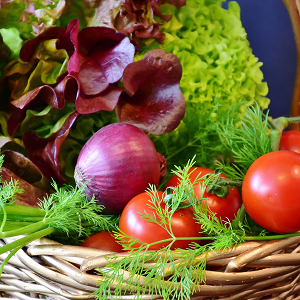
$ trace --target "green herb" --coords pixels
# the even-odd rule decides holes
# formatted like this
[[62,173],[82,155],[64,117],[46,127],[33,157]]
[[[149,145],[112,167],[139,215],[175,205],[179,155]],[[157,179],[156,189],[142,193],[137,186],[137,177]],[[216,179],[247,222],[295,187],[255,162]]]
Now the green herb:
[[225,148],[229,151],[233,161],[233,164],[229,164],[224,162],[217,162],[217,164],[225,175],[226,175],[232,180],[239,180],[243,181],[246,172],[252,163],[259,157],[271,151],[271,144],[269,123],[264,121],[264,120],[268,118],[268,111],[265,116],[260,108],[256,103],[256,105],[245,108],[245,116],[243,120],[241,120],[240,124],[235,124],[230,114],[228,118],[221,120],[216,125],[216,130]]

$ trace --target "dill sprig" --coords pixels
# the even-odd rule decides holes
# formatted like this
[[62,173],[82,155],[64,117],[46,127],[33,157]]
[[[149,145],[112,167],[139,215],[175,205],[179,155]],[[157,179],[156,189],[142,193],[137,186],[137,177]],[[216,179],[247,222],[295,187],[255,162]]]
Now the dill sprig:
[[238,125],[234,123],[230,117],[217,123],[216,129],[225,147],[231,152],[233,163],[229,164],[224,162],[217,162],[223,173],[228,176],[232,180],[243,180],[246,172],[250,166],[256,159],[265,154],[271,152],[270,126],[268,120],[268,111],[265,115],[257,103],[253,106],[245,107],[244,118]]
[[85,185],[80,188],[74,187],[67,185],[59,188],[57,184],[53,181],[52,185],[55,191],[46,198],[41,201],[39,205],[45,213],[44,221],[51,223],[51,227],[59,231],[69,234],[69,232],[75,232],[85,236],[87,233],[87,228],[82,224],[91,224],[100,228],[103,230],[110,230],[112,227],[109,217],[101,214],[104,207],[97,204],[97,200],[93,197],[90,201],[85,193],[84,194]]
[[[40,208],[36,208],[19,205],[17,205],[10,201],[15,197],[16,193],[23,192],[18,187],[17,181],[11,181],[9,184],[4,183],[0,189],[1,208],[0,215],[0,238],[19,236],[24,236],[19,239],[5,245],[0,248],[0,254],[10,251],[14,252],[36,239],[59,232],[63,233],[65,238],[72,235],[74,239],[80,240],[86,237],[97,228],[98,231],[107,230],[112,230],[115,226],[115,218],[111,216],[101,214],[104,207],[97,205],[95,198],[88,200],[87,196],[84,192],[84,186],[80,188],[69,186],[64,186],[59,188],[55,182],[52,183],[55,192],[46,197],[40,201]],[[0,274],[5,263],[4,260],[0,268]]]

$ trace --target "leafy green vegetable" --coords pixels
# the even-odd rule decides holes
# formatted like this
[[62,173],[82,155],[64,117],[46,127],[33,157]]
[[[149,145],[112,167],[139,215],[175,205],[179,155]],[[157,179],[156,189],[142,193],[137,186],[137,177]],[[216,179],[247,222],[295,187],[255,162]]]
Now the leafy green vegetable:
[[22,40],[19,35],[19,31],[15,28],[11,28],[5,29],[7,28],[2,28],[1,30],[0,28],[0,32],[2,35],[4,43],[6,44],[11,51],[12,53],[12,58],[16,58],[19,52],[23,41]]
[[28,39],[33,37],[32,31],[32,27],[31,25],[24,22],[20,22],[20,17],[25,9],[26,9],[27,5],[24,1],[20,0],[15,0],[4,3],[6,2],[1,2],[0,17],[0,28],[6,28],[4,29],[12,28],[16,28],[19,32],[20,35],[22,39]]
[[[187,102],[186,114],[182,122],[174,132],[158,137],[151,136],[158,150],[166,157],[170,170],[175,165],[184,165],[187,160],[197,153],[197,164],[213,168],[215,158],[219,156],[226,156],[226,152],[220,146],[220,141],[214,130],[214,124],[216,120],[227,114],[230,109],[243,99],[248,106],[257,101],[262,108],[268,107],[269,101],[266,97],[268,90],[267,84],[263,80],[263,74],[260,69],[262,64],[253,54],[248,41],[246,32],[241,23],[239,5],[233,1],[229,2],[228,10],[222,8],[222,0],[213,1],[199,0],[187,0],[186,5],[179,10],[170,5],[166,4],[161,7],[163,13],[173,16],[170,22],[164,24],[161,29],[166,35],[165,43],[161,45],[155,41],[149,44],[149,40],[134,59],[139,60],[146,51],[155,48],[160,48],[173,53],[179,58],[183,67],[183,74],[180,85]],[[239,115],[244,116],[240,111]]]

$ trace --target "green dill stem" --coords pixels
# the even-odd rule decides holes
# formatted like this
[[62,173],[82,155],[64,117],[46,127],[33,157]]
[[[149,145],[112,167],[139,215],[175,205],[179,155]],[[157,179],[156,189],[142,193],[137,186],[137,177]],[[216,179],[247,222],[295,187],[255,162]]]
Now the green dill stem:
[[53,228],[48,227],[39,231],[34,232],[24,237],[7,244],[0,247],[0,254],[2,254],[8,251],[15,250],[13,249],[19,248],[25,246],[31,242],[35,240],[43,237],[53,233],[54,231],[55,233],[55,229]]
[[[21,222],[19,223],[24,222],[28,222],[30,223],[35,222],[39,222],[43,220],[45,218],[43,217],[36,217],[32,216],[34,217],[26,216],[28,217],[17,216],[13,216],[9,215],[7,218],[7,222]],[[0,221],[1,219],[1,214],[0,216]]]
[[4,238],[9,237],[21,235],[28,234],[38,231],[39,231],[48,227],[49,221],[50,220],[45,220],[43,221],[39,221],[41,222],[31,224],[24,227],[18,228],[10,231],[2,232],[0,234],[0,238]]
[[298,236],[300,235],[300,232],[295,232],[297,233],[283,234],[274,235],[266,236],[245,236],[242,238],[246,241],[265,240],[273,240],[284,239],[289,237]]
[[5,224],[5,225],[2,230],[3,231],[0,231],[1,232],[10,231],[17,229],[21,227],[24,227],[32,224],[33,222],[14,221],[12,221],[8,220]]
[[216,237],[203,236],[201,237],[181,237],[171,238],[173,237],[166,239],[154,242],[150,244],[147,244],[150,246],[159,244],[169,242],[173,242],[187,240],[191,240],[191,242],[195,241],[196,240],[211,240],[215,238]]
[[8,216],[15,216],[34,217],[39,217],[41,218],[45,216],[45,211],[39,208],[30,207],[26,206],[18,205],[6,205],[5,208],[6,212]]
[[3,229],[6,223],[7,218],[7,214],[4,206],[2,205],[1,204],[1,208],[3,212],[3,216],[1,225],[0,230],[0,232],[3,232]]
[[[275,240],[282,239],[295,236],[299,236],[300,235],[299,231],[298,233],[284,234],[273,235],[267,236],[242,236],[243,240],[247,241],[264,240]],[[182,237],[170,238],[151,243],[150,246],[155,245],[162,243],[179,241],[184,240],[192,240],[190,241],[199,240],[212,240],[216,238],[215,236],[203,236],[201,237]]]

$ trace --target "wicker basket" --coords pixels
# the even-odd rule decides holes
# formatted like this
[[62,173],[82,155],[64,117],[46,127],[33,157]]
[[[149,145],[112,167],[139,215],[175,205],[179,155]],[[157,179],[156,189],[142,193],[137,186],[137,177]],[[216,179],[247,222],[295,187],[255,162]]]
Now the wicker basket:
[[[225,250],[219,253],[212,252],[207,255],[206,283],[198,286],[191,299],[229,299],[233,300],[244,299],[280,299],[285,300],[300,299],[300,236],[266,242],[246,242],[233,249]],[[1,278],[1,297],[5,299],[30,299],[34,298],[55,299],[94,299],[93,293],[96,289],[101,276],[97,267],[105,267],[107,263],[106,257],[109,253],[94,249],[64,245],[44,238],[35,241],[16,253],[5,266]],[[298,58],[300,58],[300,0],[283,0],[289,12],[293,25],[298,51]],[[298,71],[292,106],[292,116],[300,116],[300,85],[296,83],[300,81],[300,59],[298,59]],[[141,299],[162,299],[160,295],[155,296],[145,295]],[[136,295],[124,295],[122,299],[127,300],[134,299]],[[1,245],[14,240],[10,239],[0,240]],[[4,260],[7,255],[0,255],[0,260]],[[293,129],[300,129],[300,125],[296,124]]]
[[[197,291],[190,299],[276,299],[300,299],[300,236],[278,240],[274,240],[266,242],[246,242],[233,249],[223,251],[219,253],[212,252],[207,255],[207,268],[213,267],[214,271],[206,270],[206,283],[196,287]],[[19,250],[5,266],[0,285],[3,297],[11,297],[17,299],[45,298],[50,299],[94,299],[93,293],[97,288],[100,277],[98,266],[105,267],[108,261],[103,257],[111,254],[99,250],[75,246],[63,245],[45,238],[35,241],[22,250]],[[144,295],[141,299],[162,299],[161,296],[154,296]],[[134,295],[124,295],[122,299],[127,300],[134,299]],[[121,253],[117,255],[126,255],[126,253]],[[13,239],[7,239],[8,243]],[[2,260],[6,257],[0,256]],[[203,259],[202,256],[196,259]]]

